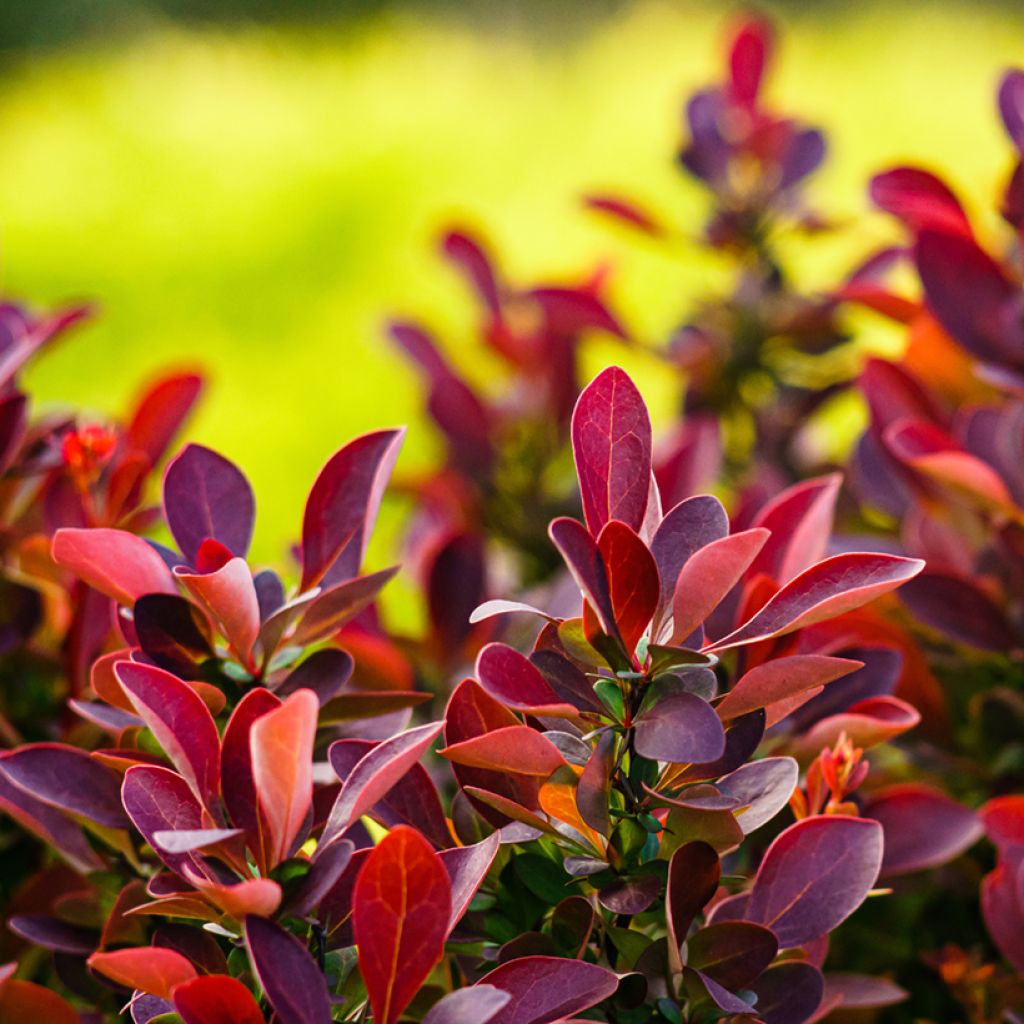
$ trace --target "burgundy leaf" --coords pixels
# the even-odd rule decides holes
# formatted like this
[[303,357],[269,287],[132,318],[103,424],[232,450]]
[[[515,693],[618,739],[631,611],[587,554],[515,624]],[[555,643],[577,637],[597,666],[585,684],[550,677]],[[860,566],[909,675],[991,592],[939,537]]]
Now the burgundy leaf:
[[597,1004],[613,995],[619,986],[617,976],[604,968],[581,961],[543,956],[526,956],[505,963],[486,975],[480,983],[509,993],[512,1001],[490,1018],[489,1024],[555,1024]]
[[354,668],[353,658],[348,652],[337,648],[323,648],[311,654],[300,664],[278,685],[274,689],[275,694],[281,697],[286,697],[300,689],[308,689],[317,695],[321,708],[335,697],[351,676]]
[[819,970],[810,964],[798,961],[791,961],[778,964],[768,969],[750,987],[757,995],[757,1017],[766,1024],[807,1024],[820,1006],[824,992],[824,980]]
[[663,518],[653,537],[651,548],[660,576],[660,605],[664,608],[670,605],[680,571],[688,559],[697,551],[727,536],[729,532],[728,516],[719,499],[706,495],[701,495],[681,501]]
[[0,757],[0,772],[12,783],[32,796],[63,811],[86,819],[106,828],[127,828],[129,823],[120,801],[120,779],[116,772],[100,763],[78,748],[56,743],[39,743],[20,747]]
[[706,647],[705,651],[716,652],[788,633],[857,608],[901,585],[918,574],[925,565],[922,561],[893,555],[861,553],[847,553],[831,557],[813,566],[786,584],[749,620],[732,633]]
[[579,778],[576,790],[576,801],[579,812],[585,823],[604,836],[610,835],[611,823],[608,807],[611,789],[611,780],[614,764],[613,755],[615,744],[615,733],[606,730],[598,740]]
[[660,589],[657,565],[646,545],[630,527],[613,518],[603,526],[597,540],[598,550],[605,567],[613,616],[627,653],[632,655],[657,609]]
[[308,607],[303,615],[292,640],[296,645],[306,645],[323,639],[337,632],[375,600],[383,588],[397,573],[398,567],[394,566],[368,575],[352,578],[323,591]]
[[778,950],[778,942],[770,929],[747,921],[725,921],[704,927],[687,940],[687,964],[731,991],[745,990],[770,965]]
[[490,1024],[498,1012],[510,1003],[512,997],[509,993],[485,984],[479,983],[471,987],[461,989],[448,993],[434,1005],[423,1019],[423,1024]]
[[351,442],[332,456],[321,471],[310,492],[305,509],[302,534],[302,589],[306,590],[318,584],[330,572],[330,582],[340,582],[357,574],[387,481],[397,456],[405,430],[387,430],[364,435]]
[[442,730],[442,723],[428,723],[383,741],[366,754],[342,780],[342,786],[324,829],[320,842],[328,842],[342,833],[365,812],[378,803],[430,746]]
[[136,710],[200,801],[209,809],[216,807],[219,792],[220,758],[220,738],[209,710],[193,688],[176,677],[154,666],[123,661],[116,664],[115,673]]
[[451,887],[451,914],[448,926],[448,935],[467,910],[472,899],[480,887],[499,849],[500,837],[498,832],[494,832],[486,839],[473,845],[441,850],[438,854],[448,874]]
[[195,374],[181,374],[167,377],[159,381],[144,394],[129,422],[125,435],[126,442],[129,449],[142,452],[153,467],[160,462],[173,439],[191,410],[202,389],[203,379]]
[[191,677],[197,666],[215,655],[210,625],[203,613],[191,602],[180,596],[168,594],[149,594],[137,599],[133,611],[133,623],[138,640],[146,655],[163,668]]
[[916,782],[890,786],[872,795],[863,808],[863,816],[880,822],[884,835],[884,851],[881,874],[887,876],[939,866],[960,855],[981,836],[983,829],[978,816],[970,809],[929,786]]
[[442,238],[442,250],[447,257],[460,267],[491,313],[498,314],[500,310],[499,290],[494,270],[488,256],[477,242],[461,231],[451,231]]
[[769,530],[771,535],[750,567],[749,577],[764,573],[780,585],[785,584],[825,556],[832,527],[835,505],[841,483],[840,474],[808,480],[788,488],[766,504],[755,518],[753,525]]
[[602,630],[610,637],[617,638],[618,634],[607,571],[596,542],[584,526],[574,519],[562,517],[552,521],[549,526],[549,536],[562,555],[570,572],[582,593],[596,614]]
[[930,229],[971,237],[971,228],[961,205],[953,192],[939,178],[927,171],[913,167],[898,167],[872,177],[869,189],[871,199],[877,207],[899,218],[914,233]]
[[721,871],[721,866],[718,854],[713,847],[703,842],[688,842],[675,850],[669,862],[666,896],[666,918],[669,946],[669,961],[674,970],[678,970],[680,965],[680,947],[685,941],[692,922],[710,900],[718,888]]
[[597,376],[580,395],[572,417],[572,442],[586,522],[592,535],[597,536],[608,521],[617,519],[638,532],[644,521],[651,467],[651,425],[643,398],[627,374],[617,367],[610,367]]
[[882,828],[877,822],[855,817],[830,816],[804,819],[789,827],[775,839],[765,854],[752,887],[746,913],[748,919],[772,928],[782,948],[798,946],[827,934],[860,906],[877,879],[882,860],[883,844]]
[[7,926],[14,933],[28,942],[44,948],[77,956],[87,956],[96,950],[99,940],[99,934],[93,930],[43,914],[15,914],[8,919]]
[[[444,848],[452,845],[452,839],[435,783],[423,765],[415,762],[380,801],[364,812],[390,829],[400,824],[409,825],[425,836],[437,847]],[[359,762],[378,745],[374,741],[347,739],[332,744],[330,751],[330,763],[339,778],[347,779]]]
[[245,476],[234,464],[213,450],[191,443],[169,464],[164,477],[163,502],[167,524],[182,553],[193,564],[204,539],[212,538],[225,545],[233,555],[245,557],[251,541],[255,516],[255,502],[251,486]]
[[505,644],[491,642],[481,650],[476,663],[476,675],[480,685],[486,692],[512,710],[553,717],[575,717],[579,713],[573,705],[562,702],[542,674],[529,659]]
[[202,829],[204,824],[202,807],[185,781],[181,776],[165,768],[146,765],[137,765],[127,769],[122,786],[122,799],[125,810],[140,833],[164,864],[177,874],[183,876],[184,865],[189,865],[195,870],[201,870],[201,862],[189,854],[174,854],[164,851],[155,839],[156,833],[164,831],[190,831]]
[[909,993],[894,982],[885,978],[846,973],[829,972],[825,977],[825,994],[823,1003],[828,1004],[838,999],[838,1006],[844,1010],[853,1009],[874,1009],[894,1005],[904,1001],[909,997]]
[[269,1001],[282,1024],[331,1024],[331,1009],[324,977],[313,958],[302,943],[279,926],[262,917],[247,916],[244,923],[245,941],[253,969]]
[[745,834],[749,834],[770,820],[786,806],[798,782],[799,772],[797,763],[790,757],[767,757],[744,765],[719,780],[717,785],[722,792],[740,800],[742,808],[736,812],[736,819]]

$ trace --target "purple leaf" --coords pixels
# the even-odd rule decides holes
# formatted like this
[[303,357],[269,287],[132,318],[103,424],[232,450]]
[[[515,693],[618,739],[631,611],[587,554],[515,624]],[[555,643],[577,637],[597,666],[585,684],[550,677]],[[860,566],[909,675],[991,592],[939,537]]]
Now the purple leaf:
[[758,1018],[766,1024],[807,1024],[821,1004],[824,992],[824,980],[818,968],[804,962],[792,961],[778,964],[768,969],[751,987],[758,997],[756,1003]]
[[714,895],[718,887],[721,873],[721,865],[718,854],[713,847],[702,841],[695,841],[684,844],[674,851],[669,862],[666,896],[666,919],[668,934],[670,967],[677,971],[680,967],[680,947],[685,940],[692,922]]
[[133,609],[133,625],[140,645],[148,657],[161,667],[193,679],[199,664],[215,655],[209,621],[196,605],[179,595],[163,594],[149,594],[138,599]]
[[887,876],[939,866],[960,855],[982,835],[983,827],[975,812],[931,787],[916,782],[887,787],[874,794],[862,809],[863,816],[880,822],[884,835],[884,851],[881,874]]
[[624,371],[616,367],[610,367],[597,376],[580,395],[572,417],[572,442],[586,522],[592,535],[597,536],[606,523],[613,519],[621,521],[636,531],[641,530],[647,503],[651,464],[651,424],[643,399],[633,382]]
[[302,534],[302,591],[320,583],[330,571],[330,583],[340,582],[357,574],[385,487],[404,435],[404,430],[387,430],[367,434],[355,439],[332,456],[320,472],[310,492],[305,509]]
[[909,993],[894,982],[885,978],[846,973],[837,973],[831,972],[825,976],[825,994],[824,1003],[829,1004],[838,999],[837,1009],[875,1009],[897,1004],[909,998]]
[[557,619],[540,609],[523,602],[498,599],[485,601],[475,608],[469,617],[469,621],[473,624],[501,614],[524,613],[538,616],[556,623]]
[[485,984],[481,983],[474,986],[457,990],[446,995],[435,1004],[423,1019],[423,1024],[489,1024],[498,1012],[510,1002],[512,997],[509,993]]
[[99,933],[89,929],[43,914],[15,914],[8,919],[7,926],[11,931],[28,942],[44,948],[77,956],[87,956],[96,950],[99,943]]
[[354,844],[349,839],[340,839],[318,847],[308,873],[302,880],[288,904],[287,911],[291,916],[302,917],[312,914],[338,881],[351,861],[354,851]]
[[744,765],[718,780],[718,786],[723,792],[740,800],[743,808],[736,813],[736,819],[745,834],[749,834],[770,820],[786,806],[798,782],[799,772],[796,761],[788,757],[768,757]]
[[597,1004],[613,995],[618,988],[618,980],[615,974],[601,967],[581,961],[542,956],[528,956],[513,960],[500,966],[482,978],[480,983],[509,993],[512,1001],[490,1018],[489,1024],[555,1024]]
[[779,701],[785,701],[811,690],[816,690],[863,667],[863,662],[819,655],[794,655],[762,663],[742,676],[716,707],[717,713],[724,719],[730,719]]
[[661,584],[660,604],[663,609],[670,605],[680,571],[686,562],[695,552],[729,535],[729,523],[727,513],[718,498],[707,495],[700,495],[682,501],[669,511],[657,528],[651,543],[651,551],[657,564]]
[[635,915],[649,909],[662,893],[662,880],[656,875],[640,875],[633,878],[618,878],[601,889],[597,895],[601,905],[617,914]]
[[331,1024],[331,1008],[323,974],[304,945],[292,935],[267,919],[250,915],[246,917],[244,924],[245,940],[254,971],[269,1001],[282,1024]]
[[336,648],[323,648],[311,654],[299,665],[273,690],[278,697],[285,697],[302,688],[308,689],[316,694],[321,708],[336,695],[351,676],[354,668],[354,662],[349,652]]
[[596,542],[584,526],[576,520],[561,516],[550,523],[548,532],[551,539],[562,555],[570,572],[582,593],[597,615],[602,630],[610,637],[617,638],[618,634],[607,572]]
[[714,761],[725,753],[725,733],[720,719],[710,704],[693,694],[681,692],[663,698],[635,719],[635,746],[638,753],[650,759],[677,763]]
[[246,557],[251,541],[255,516],[255,502],[251,486],[245,476],[234,464],[214,451],[196,444],[189,444],[169,465],[165,474],[163,488],[163,502],[166,522],[182,553],[190,563],[194,563],[200,546],[205,539],[212,538],[224,545],[235,556]]
[[56,743],[38,743],[17,748],[0,758],[0,771],[10,782],[30,795],[65,812],[81,817],[107,828],[127,828],[129,824],[120,800],[120,778],[115,771],[90,757],[86,751]]
[[798,946],[826,935],[856,910],[876,881],[882,861],[883,843],[882,828],[877,822],[855,817],[829,816],[802,820],[783,831],[772,843],[765,854],[752,887],[746,913],[747,919],[771,927],[783,949]]
[[211,847],[243,834],[243,829],[208,829],[176,830],[170,831],[164,830],[153,832],[153,839],[157,847],[169,854],[183,854],[201,850]]

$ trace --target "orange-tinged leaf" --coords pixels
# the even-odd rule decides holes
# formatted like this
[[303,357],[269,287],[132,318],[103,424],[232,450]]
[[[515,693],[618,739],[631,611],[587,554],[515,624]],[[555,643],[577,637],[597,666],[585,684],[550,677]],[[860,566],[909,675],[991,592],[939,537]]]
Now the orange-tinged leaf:
[[451,911],[451,888],[447,870],[429,843],[410,827],[398,826],[370,853],[357,878],[353,896],[353,925],[361,972],[373,1010],[373,1020],[379,1024],[394,1024],[435,966],[441,959]]
[[604,856],[605,845],[601,835],[587,824],[578,809],[576,795],[579,778],[578,772],[571,765],[557,770],[541,787],[539,793],[540,806],[550,817],[570,826],[587,839],[597,852]]
[[29,1024],[35,1022],[50,1024],[79,1024],[80,1019],[78,1013],[63,999],[55,993],[35,983],[19,980],[6,980],[0,988],[0,1024]]
[[263,818],[267,827],[269,851],[274,864],[287,858],[304,821],[312,800],[312,758],[319,703],[313,691],[301,689],[285,700],[281,706],[260,717],[253,723],[250,733],[253,778]]
[[128,988],[134,989],[169,1000],[174,987],[197,977],[197,973],[191,962],[182,955],[169,949],[151,946],[120,949],[116,951],[93,953],[86,962],[93,970]]
[[556,746],[539,732],[524,725],[516,725],[494,730],[444,748],[438,753],[456,763],[469,767],[546,777],[566,762]]

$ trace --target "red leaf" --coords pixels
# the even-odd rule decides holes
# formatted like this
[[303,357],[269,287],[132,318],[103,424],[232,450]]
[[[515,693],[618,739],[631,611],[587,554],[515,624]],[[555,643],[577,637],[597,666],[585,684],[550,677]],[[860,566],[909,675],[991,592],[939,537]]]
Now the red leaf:
[[356,882],[353,899],[353,923],[360,968],[373,1011],[374,1022],[394,1024],[442,956],[451,913],[451,887],[446,869],[429,844],[416,831],[401,825],[387,835],[365,861]]
[[627,653],[631,655],[647,629],[657,609],[660,592],[660,583],[657,565],[649,549],[631,528],[615,519],[605,524],[598,537],[597,546],[605,567],[613,615]]
[[869,187],[870,198],[876,206],[900,219],[914,233],[930,229],[972,237],[972,232],[968,220],[957,198],[947,185],[930,172],[914,167],[898,167],[872,177]]
[[350,825],[382,799],[432,744],[442,729],[442,723],[430,723],[396,735],[378,744],[361,759],[342,781],[342,786],[323,831],[320,841],[325,844],[346,830]]
[[[445,712],[444,735],[445,742],[451,745],[496,729],[518,724],[516,716],[503,705],[489,695],[474,680],[465,680],[454,689]],[[452,768],[461,789],[475,787],[498,794],[515,803],[533,809],[537,808],[540,780],[534,777],[473,769],[455,763]],[[482,807],[474,801],[474,805],[489,822],[498,827],[507,823],[507,818],[488,807]]]
[[48,1024],[80,1024],[81,1019],[79,1013],[57,994],[42,986],[28,981],[9,979],[0,984],[0,1024],[26,1024],[30,1022],[44,1022]]
[[727,989],[734,992],[748,987],[774,959],[778,949],[778,943],[773,933],[763,926],[744,921],[724,921],[703,927],[687,941],[687,965],[699,971]]
[[861,700],[850,706],[846,711],[831,715],[819,721],[795,741],[795,750],[812,757],[823,748],[833,746],[844,732],[854,745],[866,749],[888,741],[916,726],[922,717],[913,706],[895,697],[881,696]]
[[618,977],[604,968],[583,961],[544,956],[526,956],[509,961],[484,976],[478,984],[490,986],[509,993],[512,997],[511,1001],[489,1020],[488,1024],[555,1024],[589,1008],[612,996],[618,988]]
[[197,574],[176,570],[176,575],[198,599],[219,626],[243,666],[252,669],[251,656],[260,632],[260,614],[258,598],[250,569],[243,558],[235,557],[214,572]]
[[300,689],[285,700],[281,706],[261,716],[253,722],[249,734],[253,780],[263,822],[266,828],[265,839],[268,855],[268,866],[279,863],[288,857],[302,827],[311,804],[313,791],[312,762],[319,704],[315,694],[309,689]]
[[1024,879],[1024,859],[1017,857],[1001,859],[994,870],[983,878],[981,890],[981,907],[986,926],[994,943],[1018,972],[1024,973]]
[[773,44],[771,27],[765,18],[748,16],[741,24],[734,38],[729,56],[730,74],[730,93],[733,100],[749,109],[755,106]]
[[157,551],[141,538],[124,530],[101,528],[87,529],[65,528],[57,531],[52,541],[52,557],[57,564],[72,571],[90,586],[125,606],[130,606],[141,596],[152,593],[177,593],[174,578]]
[[805,819],[787,828],[772,842],[764,856],[754,881],[745,915],[748,919],[771,928],[783,949],[799,946],[828,934],[860,905],[876,881],[882,860],[883,846],[882,828],[877,822],[855,817],[830,816]]
[[715,652],[785,634],[857,608],[894,589],[918,574],[924,566],[924,561],[886,554],[846,553],[831,557],[813,566],[786,584],[749,620],[732,633],[703,649],[709,652]]
[[171,999],[174,987],[194,979],[198,976],[194,967],[184,956],[169,949],[151,946],[149,947],[127,948],[109,952],[98,952],[91,955],[86,962],[95,971],[130,989],[135,989],[165,999]]
[[455,763],[478,769],[529,775],[545,778],[566,762],[556,746],[541,733],[525,725],[514,725],[488,732],[467,740],[443,748],[437,753]]
[[137,712],[152,732],[171,761],[201,802],[211,811],[216,807],[219,791],[219,775],[220,741],[216,726],[209,710],[197,693],[186,683],[167,672],[154,666],[125,661],[116,664],[115,673]]
[[874,794],[863,808],[862,815],[880,822],[884,835],[884,853],[881,872],[884,877],[939,866],[961,854],[981,836],[983,829],[977,813],[933,788],[922,784],[908,783],[888,787]]
[[266,856],[263,850],[263,825],[254,781],[250,737],[252,727],[259,718],[281,706],[280,699],[264,688],[258,687],[249,691],[237,705],[228,722],[223,735],[220,770],[223,796],[232,823],[245,830],[249,847],[254,851],[260,852],[265,866]]
[[531,661],[514,649],[502,643],[490,643],[481,650],[476,662],[476,675],[482,688],[506,706],[516,711],[553,717],[576,717],[579,711],[572,705],[561,702],[544,677]]
[[173,994],[175,1008],[186,1024],[224,1024],[227,1020],[233,1024],[265,1024],[265,1020],[254,997],[240,981],[226,975],[206,975],[178,985]]
[[597,536],[608,521],[616,518],[638,532],[642,526],[647,503],[651,466],[651,424],[643,399],[633,382],[624,371],[616,367],[610,367],[597,376],[580,395],[572,417],[572,442],[586,522],[592,535]]
[[768,531],[763,529],[750,529],[712,542],[692,555],[682,567],[675,585],[673,600],[673,623],[672,644],[682,643],[702,624],[741,579],[769,537]]
[[819,655],[794,655],[763,663],[743,675],[717,706],[716,710],[723,720],[734,718],[778,701],[785,701],[805,691],[818,689],[863,667],[863,662]]
[[650,236],[657,238],[667,234],[666,228],[648,212],[632,201],[620,197],[603,195],[592,195],[584,197],[584,204],[589,208],[610,216],[621,222],[624,222]]
[[305,509],[302,534],[302,591],[315,586],[330,572],[329,583],[340,582],[357,574],[385,487],[404,435],[404,429],[379,431],[356,438],[333,455],[320,472],[310,492]]
[[833,522],[835,505],[842,479],[837,473],[805,481],[787,488],[764,506],[753,522],[754,526],[768,529],[771,535],[750,567],[750,578],[762,573],[767,575],[779,585],[786,583],[825,556]]
[[243,473],[230,461],[212,450],[196,444],[189,444],[169,465],[164,476],[163,503],[167,524],[185,558],[194,563],[201,544],[208,538],[213,538],[227,547],[233,555],[244,557],[248,551],[254,526],[255,504],[252,488]]
[[159,462],[194,405],[203,387],[203,380],[198,374],[183,374],[166,377],[158,381],[143,395],[130,419],[126,432],[126,442],[129,449],[142,452],[148,459],[150,466],[155,466]]

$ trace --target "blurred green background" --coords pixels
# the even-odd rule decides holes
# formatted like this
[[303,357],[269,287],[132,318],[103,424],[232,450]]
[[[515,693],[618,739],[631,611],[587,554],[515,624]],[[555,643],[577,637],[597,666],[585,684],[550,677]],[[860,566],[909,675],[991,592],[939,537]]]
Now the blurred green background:
[[[684,96],[719,75],[724,33],[734,6],[680,2],[354,4],[331,11],[313,2],[137,3],[35,1],[0,4],[0,186],[4,292],[44,306],[82,297],[99,301],[100,316],[34,365],[26,381],[43,404],[74,403],[102,413],[122,412],[141,383],[164,367],[200,364],[210,375],[210,388],[190,434],[237,460],[252,477],[261,507],[255,555],[275,559],[297,530],[306,491],[324,458],[355,432],[403,421],[413,426],[400,467],[408,472],[431,457],[432,436],[422,421],[415,380],[382,336],[381,324],[389,313],[421,315],[465,361],[476,312],[458,278],[435,254],[438,231],[454,222],[484,229],[513,280],[570,278],[604,261],[616,268],[613,293],[638,339],[658,341],[702,293],[721,284],[723,269],[688,243],[663,253],[584,213],[578,196],[594,188],[632,194],[694,235],[704,219],[703,195],[673,168]],[[801,245],[800,271],[808,285],[826,287],[892,229],[883,219],[865,215],[864,182],[873,171],[906,159],[940,168],[969,198],[988,203],[1008,169],[1009,154],[994,113],[994,90],[1001,68],[1024,61],[1024,21],[1015,7],[946,2],[908,6],[870,3],[767,6],[783,23],[782,52],[769,88],[777,106],[827,128],[832,150],[811,195],[841,226],[835,235]],[[642,357],[601,346],[590,354],[594,362],[618,357],[641,375],[657,409],[666,409],[674,388],[667,375]],[[877,318],[861,324],[867,341],[891,342]],[[469,369],[486,383],[487,366]]]

